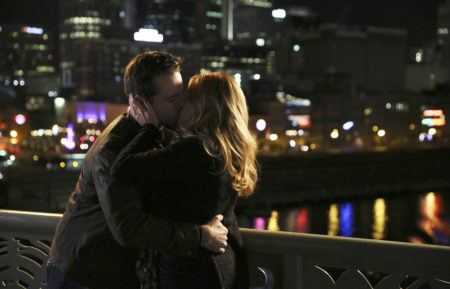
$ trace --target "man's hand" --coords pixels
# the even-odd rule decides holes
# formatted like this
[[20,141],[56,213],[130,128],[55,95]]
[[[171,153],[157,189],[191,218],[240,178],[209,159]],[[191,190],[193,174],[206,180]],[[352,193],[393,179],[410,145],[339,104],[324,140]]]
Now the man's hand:
[[204,247],[210,251],[220,253],[224,253],[227,245],[227,239],[228,229],[220,222],[224,219],[223,215],[217,215],[208,223],[200,227],[201,229],[202,237],[201,246]]
[[151,105],[148,101],[139,95],[129,95],[130,109],[130,114],[141,126],[147,123],[150,123],[157,127],[159,126],[159,122],[158,118]]

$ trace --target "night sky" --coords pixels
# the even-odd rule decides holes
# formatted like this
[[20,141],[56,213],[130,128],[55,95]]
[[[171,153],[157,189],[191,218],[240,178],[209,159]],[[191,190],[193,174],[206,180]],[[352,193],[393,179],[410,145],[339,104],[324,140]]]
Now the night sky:
[[[328,22],[336,22],[344,24],[360,25],[364,26],[369,25],[404,28],[408,30],[409,36],[409,44],[413,45],[426,44],[435,38],[436,30],[436,25],[437,5],[440,0],[278,0],[276,5],[294,5],[310,7],[314,11],[322,15],[323,19]],[[0,23],[11,23],[43,26],[49,29],[56,30],[58,13],[57,4],[60,0],[2,0],[0,11]]]

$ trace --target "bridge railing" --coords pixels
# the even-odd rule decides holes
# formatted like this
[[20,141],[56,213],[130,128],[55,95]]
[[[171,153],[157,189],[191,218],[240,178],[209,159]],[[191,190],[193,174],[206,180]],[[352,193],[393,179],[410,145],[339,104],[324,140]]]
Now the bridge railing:
[[[315,289],[339,288],[354,289],[381,289],[394,288],[411,289],[430,288],[435,289],[450,288],[450,247],[429,245],[421,245],[396,242],[337,237],[281,232],[272,232],[247,229],[241,229],[249,260],[252,288]],[[60,214],[0,210],[0,288],[45,288],[45,266],[51,242]]]

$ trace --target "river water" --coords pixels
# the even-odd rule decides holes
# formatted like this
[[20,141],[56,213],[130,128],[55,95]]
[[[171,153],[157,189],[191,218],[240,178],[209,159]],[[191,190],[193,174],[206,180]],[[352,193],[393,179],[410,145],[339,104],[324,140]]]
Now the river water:
[[240,227],[268,230],[320,234],[334,236],[354,237],[374,239],[444,245],[450,245],[450,192],[425,192],[421,193],[400,193],[388,196],[349,200],[338,202],[321,202],[307,203],[294,207],[279,206],[248,215],[244,207],[237,212]]

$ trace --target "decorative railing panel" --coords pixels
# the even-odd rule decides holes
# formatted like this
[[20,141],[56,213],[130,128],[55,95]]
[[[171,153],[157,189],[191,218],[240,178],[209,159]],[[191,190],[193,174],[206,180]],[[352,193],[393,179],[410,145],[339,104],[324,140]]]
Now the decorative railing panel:
[[[334,289],[433,289],[450,288],[450,248],[442,246],[424,245],[382,241],[281,232],[273,232],[241,229],[248,256],[252,287],[256,289],[269,288]],[[29,212],[0,210],[0,288],[46,288],[45,279],[45,265],[56,225],[61,215]]]

